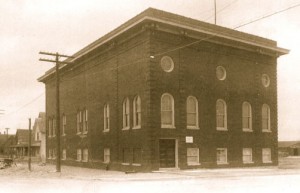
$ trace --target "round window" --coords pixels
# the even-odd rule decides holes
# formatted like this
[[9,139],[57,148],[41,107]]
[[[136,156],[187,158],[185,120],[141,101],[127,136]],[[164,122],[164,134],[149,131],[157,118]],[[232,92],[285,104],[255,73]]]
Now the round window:
[[226,76],[226,71],[224,67],[220,66],[219,65],[216,69],[216,77],[220,80],[225,80]]
[[270,84],[270,79],[268,75],[267,74],[263,74],[262,77],[262,84],[264,87],[268,87]]
[[171,72],[174,68],[174,63],[171,57],[167,56],[165,56],[161,58],[161,63],[160,61],[162,69],[166,72]]

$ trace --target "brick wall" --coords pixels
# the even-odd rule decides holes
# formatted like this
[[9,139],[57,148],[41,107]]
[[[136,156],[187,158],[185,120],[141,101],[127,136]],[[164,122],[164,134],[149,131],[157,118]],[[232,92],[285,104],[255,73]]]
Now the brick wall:
[[[61,114],[65,114],[67,118],[66,136],[62,137],[62,148],[67,149],[67,160],[62,163],[87,167],[106,168],[106,164],[103,163],[103,148],[110,148],[111,160],[108,168],[118,170],[141,170],[146,171],[159,169],[159,138],[173,138],[178,140],[178,168],[189,168],[186,163],[186,147],[199,147],[201,167],[218,167],[216,163],[216,148],[223,147],[228,148],[228,165],[222,167],[244,166],[242,162],[242,147],[253,147],[253,166],[261,164],[261,148],[266,147],[272,148],[272,164],[277,164],[277,108],[276,59],[272,57],[215,44],[204,42],[163,54],[162,53],[195,40],[179,35],[172,35],[149,28],[138,26],[131,31],[100,47],[76,61],[74,65],[67,68],[62,72],[61,85]],[[170,93],[174,97],[175,105],[175,129],[162,129],[160,121],[160,101],[162,93]],[[186,128],[186,100],[188,96],[196,96],[199,106],[199,130],[191,130]],[[217,99],[224,99],[227,104],[228,131],[216,131],[216,103]],[[46,105],[47,119],[55,114],[55,83],[52,78],[46,82]],[[242,104],[246,100],[252,105],[253,132],[242,132]],[[76,135],[76,112],[85,108],[88,110],[88,122],[89,130],[87,135]],[[132,129],[133,116],[132,112],[133,100],[138,94],[141,98],[142,106],[142,129]],[[134,148],[141,148],[141,166],[134,166],[131,161],[128,166],[123,164],[123,148],[129,148],[132,155]],[[265,103],[271,107],[271,133],[262,133],[261,118],[261,106]],[[130,102],[130,130],[122,130],[122,103],[127,96]],[[160,68],[160,58],[165,55],[169,55],[174,59],[175,67],[172,72],[166,73]],[[103,132],[103,108],[107,102],[110,106],[110,132]],[[75,161],[78,148],[89,148],[89,162],[85,163]],[[227,78],[221,81],[216,78],[216,68],[220,65],[226,68]],[[261,85],[261,74],[268,74],[271,80],[271,85],[267,89]],[[55,138],[47,138],[47,150],[55,147]],[[185,136],[193,136],[194,141],[191,145],[185,142]],[[156,56],[150,60],[150,55]]]

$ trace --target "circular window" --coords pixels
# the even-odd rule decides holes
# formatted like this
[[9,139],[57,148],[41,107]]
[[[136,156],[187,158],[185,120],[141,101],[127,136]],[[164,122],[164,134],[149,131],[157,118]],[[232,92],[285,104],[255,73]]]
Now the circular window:
[[262,77],[262,84],[264,87],[268,87],[270,84],[270,79],[268,75],[267,74],[263,74]]
[[220,80],[224,80],[226,77],[226,71],[224,67],[220,66],[219,65],[216,69],[216,77]]
[[165,56],[161,58],[161,65],[162,69],[166,72],[171,72],[174,68],[174,63],[171,57],[167,56]]

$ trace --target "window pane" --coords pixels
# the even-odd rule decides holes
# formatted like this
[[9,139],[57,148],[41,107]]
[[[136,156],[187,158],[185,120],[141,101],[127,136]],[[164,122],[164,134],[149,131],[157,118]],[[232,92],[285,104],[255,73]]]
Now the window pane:
[[196,113],[196,104],[197,106],[196,101],[194,98],[189,97],[187,103],[187,112],[190,113]]
[[189,113],[188,115],[187,113],[187,125],[190,126],[196,126],[196,114]]
[[225,108],[223,107],[225,107],[223,103],[224,102],[218,101],[217,104],[217,108],[216,106],[217,111],[217,115],[224,115],[225,113]]
[[248,117],[243,117],[243,128],[247,128],[250,129],[250,122]]
[[162,124],[168,125],[172,125],[172,112],[170,111],[163,111],[161,112],[162,120]]
[[164,110],[170,110],[168,111],[172,110],[172,104],[171,97],[169,95],[165,95],[164,97],[163,95],[161,106],[162,104],[161,109]]
[[219,115],[217,117],[217,127],[225,127],[224,121],[224,117],[225,116]]
[[243,110],[242,114],[243,112],[243,117],[249,117],[250,115],[250,107],[248,103],[244,103],[243,106]]
[[263,119],[262,122],[262,129],[264,130],[268,130],[269,129],[268,126],[268,119]]

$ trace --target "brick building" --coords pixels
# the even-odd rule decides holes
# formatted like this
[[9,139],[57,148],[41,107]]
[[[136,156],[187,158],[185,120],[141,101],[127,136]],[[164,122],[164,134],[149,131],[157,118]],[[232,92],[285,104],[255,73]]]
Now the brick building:
[[[62,160],[64,164],[120,170],[148,171],[163,168],[178,168],[182,169],[208,167],[231,167],[273,165],[277,165],[277,76],[276,71],[277,59],[280,55],[287,54],[288,50],[277,47],[276,42],[271,40],[244,33],[158,10],[149,8],[73,55],[76,58],[65,60],[74,63],[60,66],[61,79],[60,90]],[[52,68],[37,80],[45,83],[46,93],[47,138],[47,160],[55,159],[55,139],[55,72]]]

